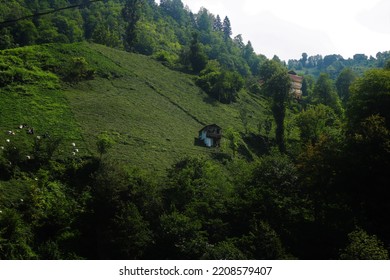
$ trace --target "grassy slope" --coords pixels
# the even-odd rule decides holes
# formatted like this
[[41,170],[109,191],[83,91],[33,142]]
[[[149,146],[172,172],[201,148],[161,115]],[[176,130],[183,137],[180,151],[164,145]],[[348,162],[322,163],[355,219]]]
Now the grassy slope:
[[[97,77],[92,80],[64,86],[60,89],[41,89],[36,85],[22,89],[29,94],[23,94],[17,90],[10,91],[0,87],[1,98],[0,105],[1,111],[0,128],[3,132],[24,122],[32,125],[40,132],[47,131],[52,134],[63,136],[65,145],[64,150],[74,140],[80,148],[81,153],[96,153],[95,145],[97,137],[101,132],[107,132],[116,140],[116,144],[110,152],[110,156],[131,164],[154,170],[161,171],[179,159],[189,155],[209,155],[217,150],[194,146],[194,139],[204,124],[216,123],[224,128],[232,127],[242,133],[244,129],[239,114],[240,107],[245,106],[249,112],[251,125],[254,131],[259,121],[265,118],[266,105],[265,101],[242,92],[240,101],[232,105],[226,105],[214,102],[194,84],[193,76],[170,70],[148,57],[124,52],[93,44],[82,43],[71,45],[34,46],[32,50],[48,52],[59,61],[74,57],[85,57],[90,66],[97,70]],[[2,134],[0,141],[6,137]]]
[[[22,149],[24,154],[31,151],[35,136],[48,133],[54,138],[59,138],[63,139],[64,146],[62,148],[63,153],[69,153],[71,149],[64,148],[72,141],[82,141],[81,132],[66,98],[61,91],[61,84],[59,78],[48,70],[43,70],[41,64],[50,65],[54,62],[60,64],[62,63],[55,59],[55,55],[42,46],[35,46],[2,51],[0,53],[0,76],[1,80],[0,93],[0,146],[10,145],[14,145]],[[26,129],[21,130],[17,128],[22,124],[25,124],[37,131],[35,135],[27,135]],[[14,131],[16,135],[7,135],[8,130]],[[12,76],[12,79],[7,81],[7,76]],[[8,145],[6,142],[7,138],[11,141]]]

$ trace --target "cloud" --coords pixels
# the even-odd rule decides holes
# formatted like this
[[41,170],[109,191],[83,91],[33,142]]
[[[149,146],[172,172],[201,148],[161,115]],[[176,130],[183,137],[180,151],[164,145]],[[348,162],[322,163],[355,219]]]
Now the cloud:
[[323,31],[307,28],[289,21],[280,18],[269,12],[262,12],[262,13],[249,17],[244,21],[233,23],[236,27],[237,32],[241,30],[245,40],[250,40],[256,52],[264,54],[270,58],[276,54],[282,59],[286,60],[290,58],[300,58],[303,51],[310,54],[329,53],[334,47],[330,37]]
[[[297,0],[293,2],[282,0],[267,1],[263,0],[242,0],[240,3],[235,0],[184,0],[182,1],[196,11],[202,6],[206,7],[210,12],[223,16],[227,15],[231,22],[234,35],[241,34],[245,40],[250,40],[256,52],[263,54],[270,58],[275,54],[284,60],[301,57],[302,52],[306,52],[310,54],[319,54],[328,53],[335,48],[329,35],[320,29],[316,21],[319,21],[318,9],[322,10],[325,8],[310,0]],[[319,16],[323,16],[321,12]]]
[[339,54],[346,58],[351,57],[357,53],[364,53],[368,55],[374,55],[379,51],[389,50],[390,42],[390,0],[384,0],[293,0],[243,0],[239,1],[233,0],[182,0],[184,4],[188,4],[196,13],[202,5],[214,14],[218,14],[222,17],[228,16],[232,24],[233,36],[241,33],[245,41],[250,40],[256,52],[271,57],[275,54],[284,60],[292,58],[300,58],[303,52],[313,55],[319,54],[323,55],[334,54]]
[[380,33],[390,34],[390,2],[387,0],[383,0],[378,3],[372,8],[368,10],[361,12],[357,17],[358,22],[372,31]]

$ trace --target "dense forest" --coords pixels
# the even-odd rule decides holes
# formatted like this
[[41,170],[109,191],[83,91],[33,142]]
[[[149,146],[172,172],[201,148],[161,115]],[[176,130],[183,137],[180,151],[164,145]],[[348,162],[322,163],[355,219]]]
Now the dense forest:
[[[250,41],[245,42],[240,34],[232,38],[232,24],[227,16],[214,15],[205,8],[193,14],[180,0],[161,0],[159,4],[151,0],[71,1],[65,0],[0,0],[0,147],[0,259],[389,259],[390,225],[387,221],[390,210],[389,172],[390,166],[390,51],[378,52],[375,58],[360,54],[346,60],[339,55],[313,56],[303,53],[301,59],[284,62],[276,56],[271,59],[255,53]],[[212,148],[211,156],[182,155],[160,172],[130,163],[113,152],[118,145],[129,147],[122,135],[100,130],[86,131],[74,116],[77,98],[86,98],[94,79],[102,88],[121,80],[134,83],[128,91],[144,88],[166,99],[194,122],[206,124],[166,93],[170,88],[156,87],[157,82],[148,77],[142,85],[133,81],[150,75],[124,68],[119,61],[121,57],[125,65],[133,61],[159,75],[164,71],[178,75],[177,87],[182,86],[205,95],[202,100],[210,112],[234,112],[235,124],[223,129],[222,147]],[[289,69],[303,76],[301,100],[292,99]],[[80,97],[65,96],[64,91],[76,89]],[[149,161],[160,159],[135,154],[131,155]],[[102,99],[114,98],[108,89]],[[55,100],[57,106],[48,108],[49,100]],[[108,100],[97,109],[103,111]]]

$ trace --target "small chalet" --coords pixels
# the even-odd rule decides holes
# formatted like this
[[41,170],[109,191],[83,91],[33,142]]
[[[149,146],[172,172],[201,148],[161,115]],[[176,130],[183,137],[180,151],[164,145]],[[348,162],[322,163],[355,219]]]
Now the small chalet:
[[206,126],[199,131],[199,139],[208,147],[219,147],[222,136],[222,128],[215,124],[211,124]]
[[302,97],[302,84],[303,78],[302,76],[298,76],[294,71],[289,71],[288,73],[291,80],[291,94],[295,99],[300,100]]

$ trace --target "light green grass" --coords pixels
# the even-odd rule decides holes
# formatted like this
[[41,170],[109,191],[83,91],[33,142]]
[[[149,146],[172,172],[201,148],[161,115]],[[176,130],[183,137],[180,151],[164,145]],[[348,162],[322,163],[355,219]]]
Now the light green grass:
[[124,52],[94,44],[80,43],[71,45],[52,45],[36,47],[50,54],[51,59],[58,56],[58,60],[65,64],[69,57],[84,57],[90,66],[97,71],[95,79],[74,84],[68,84],[59,89],[34,90],[34,94],[7,93],[4,89],[0,89],[2,116],[0,120],[0,128],[4,130],[24,122],[32,125],[40,131],[48,131],[53,134],[65,136],[65,143],[76,142],[82,153],[97,153],[95,148],[98,135],[106,131],[116,142],[108,156],[132,165],[157,171],[163,171],[178,160],[188,156],[202,155],[208,156],[220,150],[194,146],[194,139],[204,124],[216,123],[223,128],[231,127],[240,132],[245,131],[238,113],[242,106],[246,106],[250,119],[250,128],[256,131],[256,125],[265,118],[267,101],[241,91],[239,102],[229,105],[221,104],[212,100],[194,84],[194,76],[171,70],[148,57]]

